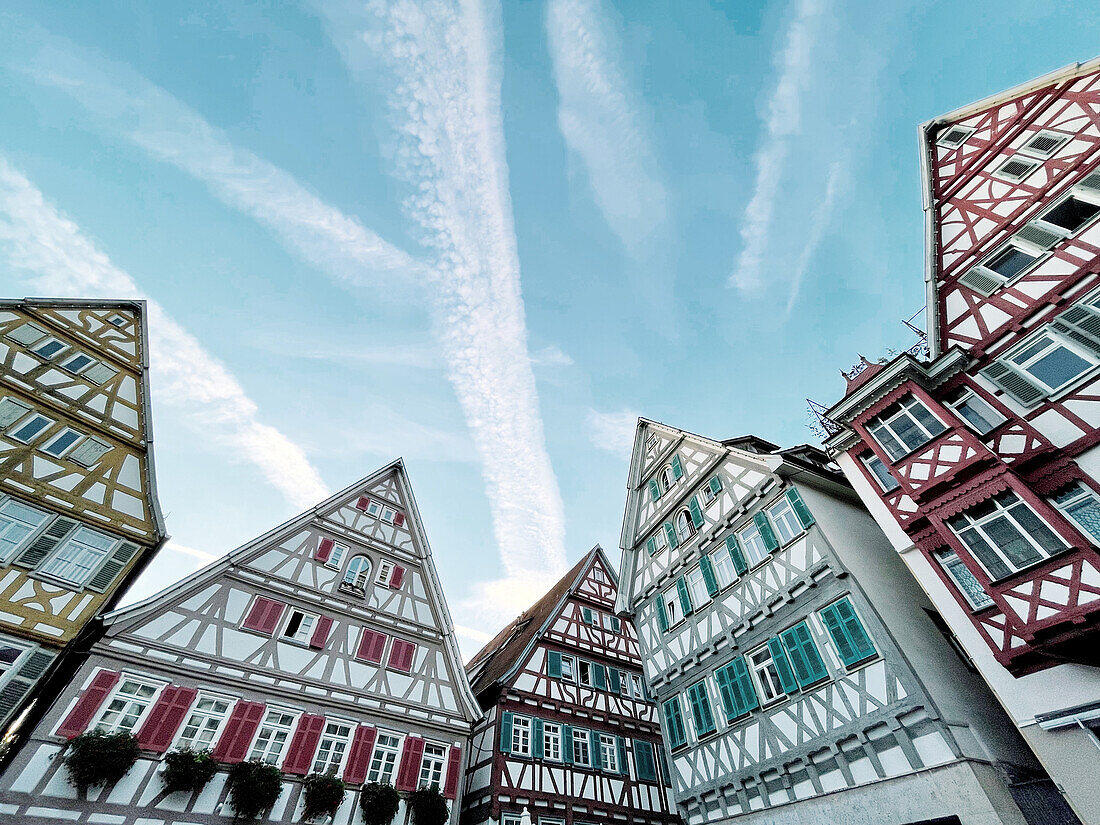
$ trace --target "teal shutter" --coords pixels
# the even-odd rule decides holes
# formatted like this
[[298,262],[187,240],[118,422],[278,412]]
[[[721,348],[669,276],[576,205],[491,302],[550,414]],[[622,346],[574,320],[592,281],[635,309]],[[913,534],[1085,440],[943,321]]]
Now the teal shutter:
[[532,721],[532,754],[534,758],[543,758],[544,754],[544,729],[543,720],[535,717]]
[[593,613],[591,609],[587,607],[582,607],[582,619],[584,623],[592,625],[593,621]]
[[659,630],[663,633],[669,631],[669,625],[663,601],[663,595],[659,594],[654,598],[655,609],[657,616]]
[[770,638],[767,642],[768,649],[776,668],[784,692],[790,694],[797,691],[798,686],[785,652],[784,647],[779,638]]
[[646,541],[645,546],[647,551],[650,556],[655,555],[656,549],[655,537],[651,537]]
[[674,455],[671,464],[673,470],[674,478],[678,480],[683,476],[683,470],[680,458],[678,455]]
[[738,657],[716,672],[716,676],[728,721],[731,721],[757,707],[758,702],[748,669],[744,657]]
[[557,651],[548,651],[548,675],[552,678],[556,678],[560,679],[562,674],[561,667],[561,654]]
[[608,679],[610,690],[614,693],[619,693],[621,689],[621,682],[620,671],[616,668],[612,667],[608,669]]
[[617,748],[619,773],[625,775],[629,774],[625,741],[622,737],[616,737],[616,744]]
[[758,528],[765,545],[769,551],[773,551],[779,548],[779,543],[771,525],[763,511],[759,511],[754,514],[754,522]]
[[657,777],[653,746],[650,742],[634,738],[632,745],[636,776],[639,781],[656,781]]
[[592,766],[597,770],[603,770],[604,766],[602,760],[599,735],[596,731],[589,731],[590,750]]
[[805,528],[812,526],[816,522],[803,500],[798,490],[792,487],[787,489],[785,494],[801,525]]
[[876,650],[847,597],[821,610],[820,614],[837,648],[839,655],[846,666],[851,666],[873,656]]
[[740,577],[747,572],[748,567],[743,553],[740,547],[739,542],[735,534],[732,534],[726,538],[726,547],[735,570]]
[[692,523],[697,529],[703,527],[704,521],[701,509],[696,497],[693,495],[689,501],[689,510]]
[[710,479],[709,484],[709,488],[712,493],[716,495],[722,490],[722,483],[720,477],[716,475]]
[[806,623],[804,622],[784,631],[780,635],[786,648],[794,670],[795,677],[800,685],[804,687],[818,681],[827,675],[827,670]]
[[676,586],[684,616],[690,615],[693,611],[690,595],[684,577],[682,576],[676,580]]
[[668,759],[668,754],[663,744],[655,746],[659,756],[663,785],[670,787],[673,785],[672,776]]
[[697,736],[702,737],[715,731],[715,724],[709,698],[705,686],[705,682],[699,682],[689,688],[688,694]]
[[678,547],[679,543],[678,537],[674,528],[671,522],[665,522],[663,526],[667,536],[670,548],[674,549]]
[[720,698],[726,715],[727,721],[731,720],[738,715],[737,711],[738,705],[734,697],[732,678],[728,666],[715,670],[715,676],[719,691]]
[[717,595],[719,591],[719,587],[717,581],[710,558],[704,555],[700,560],[700,569],[708,592],[712,597]]
[[500,753],[510,753],[512,741],[512,720],[513,716],[512,712],[504,711],[501,716],[500,749]]
[[664,702],[663,707],[666,725],[667,740],[671,748],[676,748],[686,743],[686,734],[678,695]]
[[573,748],[572,727],[568,725],[561,725],[561,731],[562,741],[561,750],[563,762],[571,765],[574,761]]
[[597,689],[607,691],[607,680],[605,667],[602,665],[593,663],[591,666],[592,668],[594,685]]
[[661,493],[656,479],[651,479],[649,482],[649,489],[652,501],[655,502],[659,500]]

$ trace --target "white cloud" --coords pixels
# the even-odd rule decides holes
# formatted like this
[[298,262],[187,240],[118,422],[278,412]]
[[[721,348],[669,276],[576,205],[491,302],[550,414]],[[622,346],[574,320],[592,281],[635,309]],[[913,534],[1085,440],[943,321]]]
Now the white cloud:
[[555,345],[549,345],[531,354],[531,360],[533,364],[537,366],[556,367],[563,367],[572,366],[574,362],[573,358]]
[[[180,406],[196,429],[257,466],[268,482],[296,507],[310,506],[328,495],[327,488],[301,448],[275,428],[260,421],[258,408],[224,365],[204,350],[200,343],[169,316],[158,303],[148,301],[151,383],[155,402]],[[0,246],[11,266],[25,276],[30,287],[38,294],[103,298],[137,298],[145,296],[131,277],[113,264],[73,223],[56,209],[29,180],[0,157]]]
[[775,62],[780,77],[768,103],[762,143],[755,157],[756,174],[753,194],[746,208],[740,231],[742,248],[730,280],[731,284],[743,290],[751,290],[761,286],[761,267],[767,254],[772,221],[790,149],[789,140],[800,132],[804,92],[813,77],[815,68],[814,49],[819,27],[825,16],[825,0],[799,0],[795,16],[788,29],[783,48],[778,52]]
[[628,461],[633,451],[636,430],[640,414],[631,410],[616,412],[599,412],[595,410],[588,410],[587,423],[591,442],[596,448]]
[[550,0],[545,20],[559,99],[558,124],[567,145],[582,161],[597,204],[610,227],[633,254],[640,254],[666,219],[667,197],[647,126],[648,114],[644,103],[623,74],[621,47],[612,19],[613,9],[601,0]]
[[802,283],[824,234],[833,216],[833,211],[845,172],[844,164],[838,160],[830,166],[824,196],[814,209],[805,243],[794,272],[785,313],[789,316],[799,295]]

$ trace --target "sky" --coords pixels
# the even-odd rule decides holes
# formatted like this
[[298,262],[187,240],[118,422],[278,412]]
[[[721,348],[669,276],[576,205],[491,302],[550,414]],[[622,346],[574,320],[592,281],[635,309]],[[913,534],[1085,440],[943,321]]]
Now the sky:
[[150,301],[151,375],[158,492],[172,538],[126,597],[143,598],[401,456],[406,464],[463,651],[468,657],[597,542],[617,560],[629,458],[638,415],[718,439],[753,433],[783,445],[812,442],[805,399],[829,404],[844,390],[839,369],[915,342],[902,322],[923,308],[923,235],[917,143],[920,122],[1100,52],[1100,19],[1092,2],[843,2],[836,0],[650,2],[599,0],[306,0],[302,2],[61,3],[9,0],[0,11],[0,293],[6,296],[143,297]]

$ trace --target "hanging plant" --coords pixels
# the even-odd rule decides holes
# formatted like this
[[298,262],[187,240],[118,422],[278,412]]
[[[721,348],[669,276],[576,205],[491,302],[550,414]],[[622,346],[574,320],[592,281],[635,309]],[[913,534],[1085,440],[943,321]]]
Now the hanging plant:
[[274,766],[257,760],[234,764],[229,772],[227,783],[229,790],[229,803],[233,810],[236,819],[250,821],[257,819],[260,814],[270,809],[276,801],[282,790],[282,772]]
[[397,813],[400,801],[400,796],[394,787],[388,784],[368,783],[362,787],[359,798],[359,804],[363,814],[363,819],[366,825],[390,825]]
[[140,749],[135,737],[129,733],[106,734],[99,731],[92,731],[75,737],[69,741],[67,751],[62,758],[69,774],[69,780],[83,794],[90,788],[117,783],[133,766],[139,757]]
[[324,816],[334,816],[346,796],[346,785],[341,779],[329,774],[315,774],[306,777],[303,782],[304,794],[303,819],[307,821]]
[[197,751],[187,748],[167,753],[163,760],[165,764],[162,778],[167,792],[185,791],[191,793],[201,791],[217,772],[217,763],[207,750]]
[[435,785],[429,788],[422,788],[411,793],[407,798],[406,803],[412,814],[412,825],[446,825],[449,817],[449,812],[446,800]]

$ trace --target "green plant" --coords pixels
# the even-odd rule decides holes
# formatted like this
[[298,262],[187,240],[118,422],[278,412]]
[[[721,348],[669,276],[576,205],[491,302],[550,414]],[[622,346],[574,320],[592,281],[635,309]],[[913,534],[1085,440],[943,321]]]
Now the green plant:
[[362,787],[359,798],[359,803],[366,825],[390,825],[397,813],[400,801],[400,796],[393,786],[388,784],[368,783]]
[[125,775],[139,758],[140,750],[136,737],[128,733],[105,734],[99,731],[92,731],[80,735],[70,740],[63,761],[69,773],[70,782],[83,794],[89,788],[115,783]]
[[412,825],[446,825],[449,815],[447,802],[436,786],[428,788],[421,788],[409,794],[406,803],[412,814]]
[[196,751],[186,748],[167,753],[164,759],[165,765],[162,778],[166,789],[169,793],[179,791],[196,792],[201,791],[217,772],[217,763],[207,750]]
[[236,819],[249,821],[254,820],[262,813],[272,807],[282,790],[282,772],[274,766],[258,760],[234,764],[229,772],[227,783],[229,790],[229,804],[233,809]]
[[304,794],[303,819],[308,821],[321,816],[334,816],[344,799],[346,792],[346,785],[342,780],[330,774],[315,774],[306,777],[303,782]]

